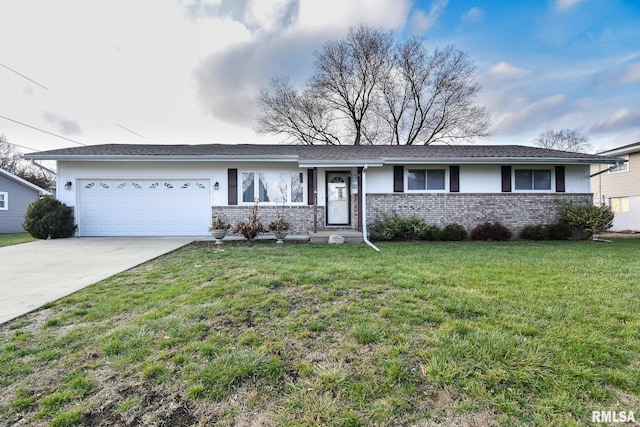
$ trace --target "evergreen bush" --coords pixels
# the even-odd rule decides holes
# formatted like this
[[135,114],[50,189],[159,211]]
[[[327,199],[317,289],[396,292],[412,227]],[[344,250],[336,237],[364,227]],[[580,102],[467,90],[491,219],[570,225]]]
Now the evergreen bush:
[[512,232],[508,228],[504,226],[499,222],[492,223],[492,222],[487,221],[483,223],[476,226],[471,232],[471,240],[496,241],[504,241],[509,240],[512,236]]
[[560,214],[560,222],[576,229],[584,234],[587,239],[591,235],[606,231],[611,228],[613,224],[614,214],[607,205],[597,206],[591,204],[583,205],[575,205],[572,203],[561,203]]
[[467,231],[462,225],[455,223],[446,225],[441,234],[441,240],[450,241],[462,241],[467,239],[468,235]]
[[371,229],[371,235],[374,240],[389,241],[405,241],[428,240],[438,240],[440,237],[440,230],[438,226],[426,224],[424,220],[415,216],[407,218],[401,217],[396,213],[390,214],[381,213],[379,217],[373,222]]
[[56,199],[52,196],[44,196],[30,205],[27,209],[22,227],[34,237],[39,239],[60,238],[71,237],[77,229],[72,211],[69,207]]

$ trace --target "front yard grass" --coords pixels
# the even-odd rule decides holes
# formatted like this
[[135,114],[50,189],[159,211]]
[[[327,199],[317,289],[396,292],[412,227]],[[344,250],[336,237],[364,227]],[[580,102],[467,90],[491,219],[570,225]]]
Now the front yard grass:
[[379,254],[364,245],[226,244],[197,243],[99,283],[0,327],[0,425],[17,423],[61,425],[475,425],[589,425],[592,410],[634,411],[638,419],[640,412],[640,238],[606,244],[590,242],[424,243],[381,244]]
[[34,241],[38,239],[32,237],[30,234],[25,232],[26,233],[8,233],[0,234],[0,247],[14,245]]

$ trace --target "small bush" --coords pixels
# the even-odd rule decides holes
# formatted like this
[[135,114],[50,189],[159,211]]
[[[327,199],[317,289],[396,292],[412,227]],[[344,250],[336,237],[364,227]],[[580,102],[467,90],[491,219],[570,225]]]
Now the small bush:
[[41,239],[71,237],[77,228],[71,209],[60,201],[51,196],[44,196],[30,205],[27,209],[22,227],[34,237]]
[[562,203],[560,211],[560,222],[575,228],[581,232],[585,232],[587,235],[606,231],[612,227],[614,214],[607,205],[597,206],[591,204],[583,205],[575,205],[571,203]]
[[563,223],[528,226],[523,229],[520,234],[520,238],[528,240],[540,241],[541,240],[568,240],[572,235],[572,231],[571,227]]
[[441,240],[450,241],[462,241],[467,239],[468,235],[467,231],[462,225],[455,223],[446,225],[441,234]]
[[557,223],[555,224],[550,224],[546,226],[546,235],[549,240],[568,240],[572,235],[572,231],[570,226],[566,224],[562,223]]
[[438,240],[440,237],[440,228],[434,225],[427,225],[424,220],[413,216],[409,218],[404,218],[395,213],[391,215],[387,214],[382,214],[382,218],[378,218],[373,222],[371,230],[373,240],[392,241]]
[[512,237],[512,233],[509,229],[504,226],[499,222],[492,223],[488,221],[478,225],[471,231],[471,240],[496,241],[504,241],[508,240]]
[[536,225],[524,227],[520,234],[521,239],[538,241],[541,240],[547,240],[547,234],[546,229],[544,225]]

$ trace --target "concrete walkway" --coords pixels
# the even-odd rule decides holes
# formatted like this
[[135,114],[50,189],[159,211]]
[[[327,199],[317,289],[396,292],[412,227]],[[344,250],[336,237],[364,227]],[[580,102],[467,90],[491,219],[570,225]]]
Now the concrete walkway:
[[190,237],[96,237],[94,238],[76,238],[45,240],[4,247],[0,247],[0,324],[39,308],[46,303],[54,301],[115,274],[132,268],[140,264],[177,249],[196,239]]

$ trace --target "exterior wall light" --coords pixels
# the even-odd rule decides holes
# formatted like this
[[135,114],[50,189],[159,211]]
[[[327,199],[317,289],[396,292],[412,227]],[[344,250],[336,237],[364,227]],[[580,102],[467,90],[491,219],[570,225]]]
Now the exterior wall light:
[[217,182],[215,182],[213,187],[215,191],[219,190],[219,182],[215,181]]
[[66,190],[71,190],[72,188],[72,183],[71,181],[67,181],[64,186]]

